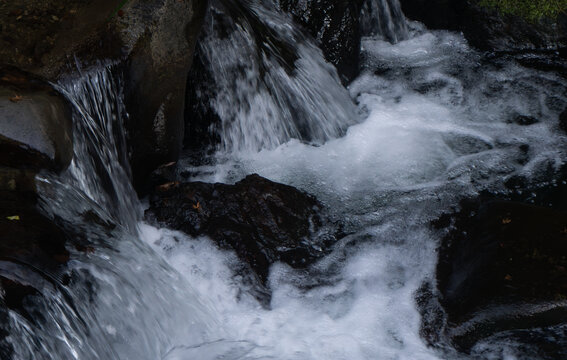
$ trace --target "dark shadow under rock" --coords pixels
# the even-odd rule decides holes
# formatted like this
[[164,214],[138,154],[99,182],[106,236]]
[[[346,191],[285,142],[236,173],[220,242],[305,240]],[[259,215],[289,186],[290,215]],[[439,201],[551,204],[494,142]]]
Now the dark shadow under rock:
[[167,227],[182,231],[192,236],[206,235],[213,239],[221,248],[234,249],[237,254],[260,278],[265,284],[271,263],[282,261],[296,268],[305,267],[326,253],[325,251],[334,240],[335,227],[328,228],[322,205],[313,197],[290,186],[276,183],[256,175],[250,175],[241,181],[233,185],[217,183],[213,184],[198,182],[165,184],[157,188],[151,199],[150,209],[146,212],[146,216],[154,219]]

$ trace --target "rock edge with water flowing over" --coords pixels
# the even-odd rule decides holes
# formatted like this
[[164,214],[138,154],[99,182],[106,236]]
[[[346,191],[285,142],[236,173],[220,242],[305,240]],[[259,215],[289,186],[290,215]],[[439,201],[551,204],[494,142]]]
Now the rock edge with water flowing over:
[[148,0],[110,1],[88,0],[74,2],[65,0],[33,1],[16,0],[0,3],[0,65],[9,65],[54,82],[79,76],[90,68],[100,66],[101,62],[119,63],[124,79],[124,97],[129,117],[126,122],[130,136],[129,143],[134,181],[138,191],[146,189],[148,175],[161,164],[174,160],[179,156],[182,142],[186,77],[192,62],[194,45],[203,19],[207,4],[206,0]]

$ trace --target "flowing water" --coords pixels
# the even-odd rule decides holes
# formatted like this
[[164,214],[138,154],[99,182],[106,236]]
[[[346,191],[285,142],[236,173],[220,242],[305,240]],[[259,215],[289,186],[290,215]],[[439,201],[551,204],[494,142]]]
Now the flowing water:
[[[244,25],[232,23],[224,39],[211,31],[202,47],[207,50],[215,80],[222,90],[209,104],[220,116],[221,143],[209,166],[187,167],[181,172],[192,179],[232,183],[252,172],[315,194],[344,225],[348,236],[338,241],[331,253],[307,270],[295,270],[279,262],[270,268],[269,285],[273,293],[269,309],[258,303],[236,271],[238,260],[233,252],[218,250],[208,238],[191,238],[178,232],[142,223],[142,207],[130,187],[125,159],[119,77],[108,65],[61,84],[61,89],[76,106],[75,157],[70,168],[59,177],[40,177],[43,206],[50,215],[66,219],[88,250],[71,249],[70,281],[56,289],[45,288],[37,306],[45,316],[33,321],[10,312],[11,339],[16,359],[349,359],[537,359],[504,334],[477,344],[470,356],[428,347],[420,336],[420,317],[415,300],[416,291],[424,282],[433,281],[439,235],[428,227],[431,220],[457,206],[460,199],[487,190],[504,193],[504,181],[520,174],[536,184],[547,180],[567,159],[567,142],[557,129],[558,113],[567,106],[567,82],[554,74],[527,69],[508,58],[490,58],[469,48],[462,35],[441,31],[433,32],[416,23],[385,23],[384,6],[400,10],[397,1],[372,2],[371,9],[381,9],[378,30],[363,39],[363,67],[360,75],[345,91],[331,66],[325,63],[319,50],[308,40],[299,40],[299,30],[273,6],[252,2]],[[291,65],[277,57],[278,49],[259,49],[257,25],[295,52]],[[525,127],[514,122],[519,115],[535,117],[539,122]]]

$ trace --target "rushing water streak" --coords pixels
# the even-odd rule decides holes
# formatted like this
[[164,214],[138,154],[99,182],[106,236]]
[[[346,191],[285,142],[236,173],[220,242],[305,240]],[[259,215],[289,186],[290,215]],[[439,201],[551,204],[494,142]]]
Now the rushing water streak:
[[361,15],[361,33],[366,36],[378,36],[392,43],[396,43],[408,38],[409,34],[406,20],[401,8],[399,0],[368,0],[364,2]]
[[212,124],[211,131],[220,133],[221,149],[226,152],[245,150],[257,151],[263,148],[274,148],[294,138],[317,144],[342,135],[348,126],[357,121],[354,108],[333,67],[325,61],[321,52],[311,41],[290,24],[290,18],[277,10],[273,4],[259,1],[236,2],[214,0],[199,40],[199,54],[212,78],[207,86],[215,86],[214,98],[210,99],[204,98],[199,100],[210,104],[220,119],[220,124]]
[[[78,121],[75,121],[74,142],[74,157],[66,178],[66,186],[74,187],[88,197],[91,202],[97,205],[98,214],[108,220],[126,227],[130,232],[134,232],[138,221],[141,217],[140,207],[135,193],[130,183],[130,174],[126,150],[124,121],[125,115],[120,84],[116,82],[110,69],[103,67],[103,70],[84,74],[83,79],[71,81],[61,87],[62,91],[75,106]],[[76,202],[78,206],[83,206],[82,202]],[[62,202],[62,198],[53,200]]]
[[10,313],[14,359],[161,359],[179,344],[196,347],[203,343],[218,340],[222,332],[212,309],[203,303],[191,286],[157,256],[138,236],[138,223],[141,213],[141,207],[132,188],[128,174],[122,122],[124,117],[119,79],[111,67],[101,66],[84,74],[78,79],[69,79],[59,87],[75,107],[74,126],[74,160],[68,169],[59,176],[46,175],[38,179],[44,211],[50,216],[60,218],[71,240],[67,244],[71,259],[61,273],[51,274],[38,272],[36,276],[47,278],[38,289],[42,295],[34,297],[33,311],[43,315],[31,320],[16,313]]

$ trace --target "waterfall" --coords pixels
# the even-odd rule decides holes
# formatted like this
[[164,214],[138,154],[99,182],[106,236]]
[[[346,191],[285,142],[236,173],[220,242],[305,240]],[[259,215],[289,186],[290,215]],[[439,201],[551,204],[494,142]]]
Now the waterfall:
[[[107,221],[124,226],[133,234],[141,217],[140,205],[131,184],[131,176],[127,157],[124,122],[126,115],[122,101],[122,87],[109,67],[101,65],[101,70],[84,74],[78,79],[70,80],[60,86],[60,90],[74,106],[77,121],[74,122],[74,158],[64,178],[65,187],[70,187],[87,198],[83,201],[79,201],[80,207],[86,200],[95,206],[97,214]],[[49,201],[60,206],[54,207],[58,211],[68,211],[75,202],[63,203],[65,194],[58,194]],[[57,214],[62,217],[66,214]]]
[[[37,178],[42,211],[65,230],[70,261],[54,271],[0,259],[2,267],[37,288],[37,295],[25,296],[29,317],[11,309],[0,314],[10,333],[0,344],[9,343],[13,360],[107,360],[112,359],[158,360],[259,360],[331,360],[548,359],[531,335],[563,345],[565,329],[529,329],[515,338],[506,332],[496,332],[473,347],[470,354],[460,354],[448,343],[426,344],[415,294],[426,283],[435,284],[440,233],[430,227],[433,221],[459,207],[460,200],[487,192],[502,194],[529,189],[532,183],[549,187],[555,171],[567,161],[566,136],[558,131],[557,119],[567,105],[567,81],[558,74],[525,68],[504,56],[495,60],[470,48],[462,35],[443,31],[433,32],[414,24],[410,33],[397,0],[365,0],[361,15],[363,72],[345,89],[312,40],[305,38],[290,16],[279,11],[274,0],[212,0],[197,51],[196,69],[207,81],[191,83],[196,102],[215,113],[207,130],[219,140],[214,150],[225,159],[198,167],[185,157],[179,161],[179,177],[231,183],[253,173],[304,190],[322,201],[344,236],[328,248],[328,255],[304,269],[294,269],[283,263],[271,263],[267,284],[271,293],[269,308],[258,303],[241,272],[242,262],[234,252],[221,249],[212,241],[143,223],[143,206],[131,185],[124,127],[127,114],[123,105],[120,71],[113,65],[98,65],[56,85],[73,106],[74,158],[68,169],[57,175],[42,173]],[[523,179],[517,189],[506,188],[510,180]],[[530,125],[517,121],[517,117],[535,119]],[[435,318],[441,310],[435,307],[428,316]]]
[[392,43],[396,43],[402,40],[407,39],[409,35],[406,20],[401,8],[399,0],[366,0],[363,4],[361,15],[361,32],[363,36],[379,36]]
[[55,272],[29,267],[23,264],[11,264],[12,271],[36,280],[38,293],[26,306],[35,315],[30,318],[11,311],[8,318],[10,333],[8,340],[13,350],[12,359],[47,359],[51,360],[72,359],[90,360],[125,359],[142,359],[153,360],[163,358],[180,344],[196,347],[205,342],[219,339],[209,334],[222,334],[213,310],[203,303],[193,288],[165,263],[140,237],[138,228],[142,209],[130,182],[126,158],[123,120],[126,115],[122,105],[119,73],[111,66],[101,66],[83,73],[79,77],[65,80],[58,87],[74,107],[74,158],[69,168],[59,175],[43,174],[38,177],[38,186],[42,207],[47,215],[60,220],[69,238],[66,245],[71,257],[65,267]]
[[210,99],[205,96],[207,90],[202,90],[202,96],[197,100],[212,108],[220,120],[219,124],[211,124],[210,131],[218,133],[221,142],[220,147],[225,152],[248,150],[257,151],[263,148],[272,149],[292,139],[298,139],[309,143],[320,144],[329,139],[342,136],[347,127],[355,122],[355,108],[347,93],[340,83],[334,67],[326,62],[320,50],[300,32],[289,23],[290,19],[268,3],[260,1],[239,2],[214,0],[198,43],[198,54],[210,78],[204,87],[215,86]]

